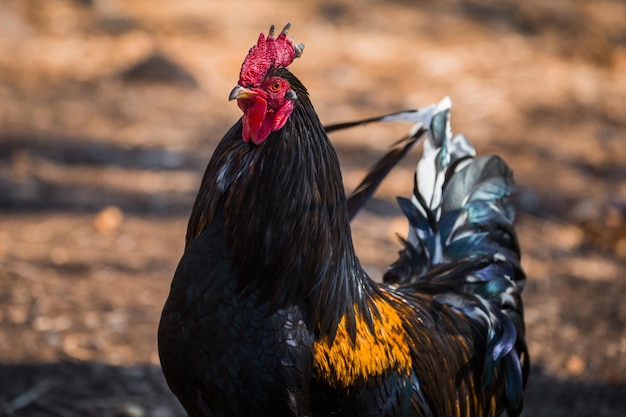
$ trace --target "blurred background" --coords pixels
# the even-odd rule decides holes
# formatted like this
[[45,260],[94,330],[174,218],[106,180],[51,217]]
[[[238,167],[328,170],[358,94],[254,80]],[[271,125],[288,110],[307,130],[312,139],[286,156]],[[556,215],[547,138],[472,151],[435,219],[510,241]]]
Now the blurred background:
[[[240,116],[239,108],[226,100],[238,77],[241,62],[261,31],[292,21],[291,37],[306,44],[305,54],[290,67],[306,85],[323,122],[332,123],[428,105],[449,94],[453,103],[453,130],[467,134],[480,153],[500,153],[513,168],[518,184],[518,228],[528,280],[525,292],[526,320],[533,369],[527,391],[525,416],[626,416],[626,31],[626,1],[586,0],[306,1],[0,0],[0,416],[97,416],[164,417],[185,415],[162,380],[156,348],[156,327],[171,278],[182,251],[187,218],[205,166],[218,140]],[[405,234],[406,224],[395,205],[395,196],[409,194],[418,151],[394,171],[353,228],[360,259],[378,277],[400,249],[395,233]],[[342,161],[347,191],[356,185],[368,168],[408,126],[382,126],[352,131],[332,137]]]

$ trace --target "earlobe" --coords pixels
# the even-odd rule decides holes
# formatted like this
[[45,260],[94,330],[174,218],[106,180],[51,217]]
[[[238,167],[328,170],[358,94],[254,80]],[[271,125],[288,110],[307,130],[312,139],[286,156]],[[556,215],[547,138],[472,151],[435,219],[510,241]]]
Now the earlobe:
[[[272,131],[276,131],[283,127],[293,110],[294,106],[293,101],[288,100],[281,106],[275,114],[272,127]],[[291,91],[293,90],[288,90]]]
[[288,90],[285,95],[285,100],[293,101],[298,99],[297,95],[294,90]]

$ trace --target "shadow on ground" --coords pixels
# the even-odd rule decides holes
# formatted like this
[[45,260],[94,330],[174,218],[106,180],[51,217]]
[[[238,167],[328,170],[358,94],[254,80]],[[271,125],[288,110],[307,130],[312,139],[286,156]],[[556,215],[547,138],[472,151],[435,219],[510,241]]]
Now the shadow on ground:
[[[29,364],[0,364],[0,380],[10,383],[0,396],[0,416],[33,416],[44,415],[73,416],[130,417],[140,416],[153,417],[182,417],[186,414],[167,387],[159,366],[116,366],[95,362],[63,362],[48,364],[35,363]],[[574,409],[577,416],[609,417],[626,415],[626,384],[597,383],[571,380],[565,381],[543,373],[541,369],[533,368],[526,393],[524,415],[538,417],[560,417],[571,416]]]

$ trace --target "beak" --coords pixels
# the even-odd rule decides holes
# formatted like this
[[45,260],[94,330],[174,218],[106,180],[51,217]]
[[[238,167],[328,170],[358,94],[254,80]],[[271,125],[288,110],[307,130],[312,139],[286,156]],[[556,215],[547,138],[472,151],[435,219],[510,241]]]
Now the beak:
[[229,96],[229,101],[236,99],[245,99],[253,97],[253,96],[257,94],[253,91],[249,89],[243,87],[239,85],[237,85],[231,92]]

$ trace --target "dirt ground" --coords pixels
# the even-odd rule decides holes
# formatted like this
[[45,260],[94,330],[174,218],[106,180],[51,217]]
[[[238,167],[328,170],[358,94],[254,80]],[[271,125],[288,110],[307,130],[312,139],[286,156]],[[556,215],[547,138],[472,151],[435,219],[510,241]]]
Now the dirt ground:
[[[242,59],[261,31],[292,21],[292,37],[307,44],[304,56],[291,67],[308,88],[322,121],[330,123],[427,105],[449,95],[453,102],[453,130],[467,134],[481,153],[500,153],[514,169],[519,188],[517,199],[519,234],[528,281],[524,295],[528,336],[533,368],[527,391],[525,416],[626,416],[626,164],[626,2],[614,0],[554,0],[362,1],[242,1],[0,0],[0,416],[96,416],[165,417],[185,415],[161,378],[156,346],[156,325],[182,248],[187,218],[205,165],[219,138],[241,113],[226,97],[236,82]],[[353,223],[360,258],[375,277],[392,261],[399,247],[393,233],[406,231],[393,197],[410,193],[417,151],[393,173],[364,213]],[[354,187],[367,169],[407,127],[385,125],[332,136],[342,161],[347,189]]]

